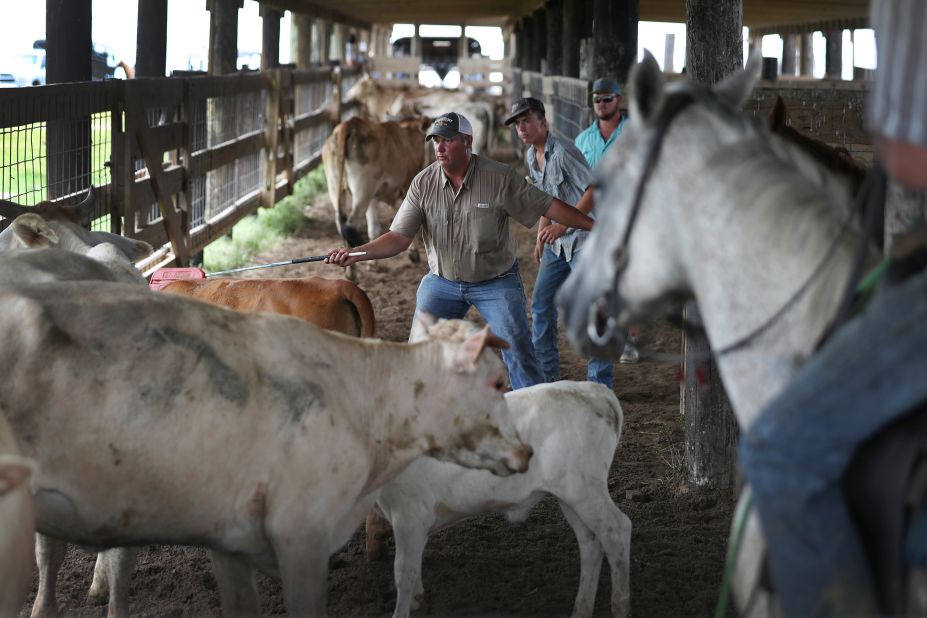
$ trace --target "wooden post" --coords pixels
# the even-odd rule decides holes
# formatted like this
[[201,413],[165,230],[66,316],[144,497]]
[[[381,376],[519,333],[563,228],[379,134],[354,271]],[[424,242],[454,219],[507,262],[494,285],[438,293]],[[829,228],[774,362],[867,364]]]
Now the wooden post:
[[797,40],[797,35],[793,34],[782,35],[783,43],[783,48],[781,66],[781,74],[784,76],[794,76],[796,72]]
[[664,63],[663,65],[664,71],[671,72],[675,71],[674,61],[675,51],[675,33],[666,33],[664,43]]
[[546,52],[546,69],[545,74],[550,75],[558,75],[563,65],[563,47],[559,42],[563,40],[563,26],[562,19],[563,11],[562,0],[547,0],[545,7],[546,20],[546,39],[549,43]]
[[[686,336],[684,341],[685,369],[680,406],[686,419],[687,465],[691,482],[698,485],[709,484],[730,488],[736,476],[736,437],[738,433],[736,420],[713,361],[706,361],[701,372],[693,370],[691,356],[707,348],[704,339]],[[742,33],[742,0],[687,0],[687,40],[686,67],[691,80],[712,85],[743,66]],[[697,320],[699,315],[693,302],[686,306],[686,319]]]
[[534,46],[532,42],[534,30],[532,15],[526,15],[522,21],[522,42],[520,43],[522,51],[522,68],[526,71],[534,71]]
[[712,85],[743,65],[742,36],[742,0],[687,0],[687,21],[686,25],[687,37],[686,64],[689,78],[695,81]]
[[825,33],[826,42],[825,71],[825,77],[829,79],[841,79],[842,75],[842,41],[843,37],[842,30],[833,30]]
[[800,75],[805,76],[813,76],[814,63],[813,40],[813,32],[808,32],[801,35],[800,68]]
[[332,29],[332,25],[328,20],[316,19],[315,22],[318,32],[318,61],[320,65],[328,65],[330,60],[330,45]]
[[[232,73],[237,70],[237,57],[238,11],[244,0],[207,0],[207,8],[210,12],[209,75],[218,75]],[[208,144],[215,144],[224,141],[229,132],[230,122],[235,116],[236,101],[230,97],[207,99],[207,122]],[[206,174],[205,217],[207,223],[220,212],[220,201],[224,194],[224,188],[234,182],[236,173],[236,164],[230,164],[210,171]],[[179,266],[186,266],[186,262],[181,262],[182,256],[176,254]]]
[[296,53],[294,58],[297,69],[304,69],[309,68],[312,64],[312,21],[310,17],[304,14],[296,14],[294,18],[296,45]]
[[[67,2],[46,0],[46,80],[47,84],[84,81],[91,80],[91,0],[75,0]],[[46,167],[47,197],[51,199],[72,194],[87,189],[90,183],[90,116],[83,116],[48,122],[46,126]]]
[[631,65],[636,61],[638,44],[637,32],[638,28],[638,0],[593,0],[593,72],[596,77],[608,76],[617,78],[621,82],[626,81]]
[[237,71],[238,9],[242,8],[243,0],[207,0],[207,8],[210,12],[209,74],[214,75],[228,74]]
[[137,35],[135,73],[135,77],[165,77],[166,71],[167,10],[167,0],[138,0]]
[[280,66],[280,21],[283,15],[281,10],[262,4],[260,7],[260,14],[262,18],[262,39],[261,70],[266,71]]
[[[692,360],[708,353],[710,349],[707,339],[699,334],[683,338],[684,379],[680,387],[680,405],[684,415],[686,434],[686,460],[689,481],[697,486],[733,487],[736,481],[736,450],[739,431],[731,406],[726,396],[717,367],[712,359],[700,363]],[[701,324],[696,302],[688,302],[684,310],[686,320],[694,324]]]
[[579,78],[580,57],[579,50],[584,29],[581,22],[585,12],[582,5],[585,0],[563,0],[562,9],[562,19],[563,23],[562,34],[562,51],[561,74],[568,77]]
[[286,72],[275,69],[271,75],[266,103],[265,120],[265,150],[264,185],[262,202],[265,207],[273,207],[277,202],[276,189],[278,172],[277,167],[279,151],[280,121],[280,95],[281,89],[280,78]]
[[546,16],[543,9],[536,9],[532,16],[532,36],[531,40],[532,52],[532,65],[530,70],[543,73],[546,61],[545,57],[546,43]]
[[410,48],[410,55],[413,57],[420,57],[422,54],[422,43],[420,35],[420,24],[414,24],[414,33],[411,41]]
[[346,35],[347,28],[345,24],[339,23],[334,24],[331,42],[330,59],[343,65],[345,60],[345,45],[347,36]]
[[333,86],[332,90],[330,106],[330,123],[333,128],[341,122],[342,104],[342,70],[340,65],[332,68],[331,78]]

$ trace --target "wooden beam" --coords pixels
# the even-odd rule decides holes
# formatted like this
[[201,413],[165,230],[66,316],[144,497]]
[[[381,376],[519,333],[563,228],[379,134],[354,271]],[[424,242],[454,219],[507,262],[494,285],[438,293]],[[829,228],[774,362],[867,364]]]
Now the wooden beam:
[[[344,24],[353,27],[363,30],[369,30],[372,26],[373,22],[355,18],[340,11],[329,8],[304,0],[270,0],[263,3],[284,10],[288,10],[294,13]],[[341,7],[348,3],[339,3]]]

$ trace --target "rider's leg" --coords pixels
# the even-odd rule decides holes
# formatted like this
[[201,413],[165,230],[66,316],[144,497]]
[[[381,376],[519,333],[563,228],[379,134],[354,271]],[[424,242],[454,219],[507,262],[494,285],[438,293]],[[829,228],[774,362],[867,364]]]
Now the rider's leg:
[[872,576],[841,490],[841,478],[857,447],[881,428],[918,404],[927,394],[924,384],[927,366],[927,271],[881,293],[862,314],[841,328],[746,433],[741,445],[742,465],[753,492],[769,549],[772,576],[787,616],[870,615],[877,612],[877,599]]

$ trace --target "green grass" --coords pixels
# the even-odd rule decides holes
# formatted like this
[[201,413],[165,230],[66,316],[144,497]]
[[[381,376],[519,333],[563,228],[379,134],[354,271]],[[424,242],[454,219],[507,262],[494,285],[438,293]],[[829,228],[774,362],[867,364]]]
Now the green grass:
[[247,217],[233,227],[231,239],[225,236],[204,248],[204,268],[208,271],[225,270],[249,265],[254,254],[286,237],[296,235],[308,225],[308,221],[303,213],[304,206],[326,190],[326,184],[323,168],[318,166],[306,176],[297,182],[294,188],[294,194],[283,199],[272,209],[261,209],[253,216]]
[[[13,127],[0,130],[0,193],[14,197],[15,201],[25,204],[33,204],[46,198],[46,123],[40,122],[31,124]],[[91,181],[96,187],[110,183],[110,170],[103,165],[110,159],[111,147],[111,125],[109,111],[91,115],[90,126],[90,133],[92,144],[90,153]]]

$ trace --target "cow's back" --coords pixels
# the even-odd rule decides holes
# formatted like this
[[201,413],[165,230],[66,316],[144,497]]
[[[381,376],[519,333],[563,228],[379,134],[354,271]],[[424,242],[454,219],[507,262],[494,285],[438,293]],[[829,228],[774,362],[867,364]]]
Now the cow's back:
[[295,279],[185,279],[174,281],[161,291],[179,294],[240,311],[252,311],[274,313],[296,317],[322,328],[354,336],[372,337],[376,335],[375,318],[369,297],[356,285],[346,280],[330,280],[318,277],[308,277]]

